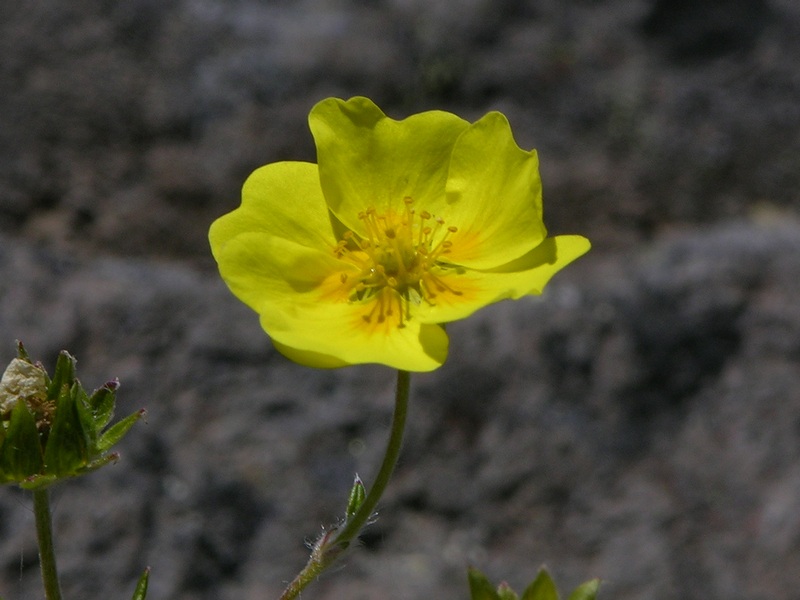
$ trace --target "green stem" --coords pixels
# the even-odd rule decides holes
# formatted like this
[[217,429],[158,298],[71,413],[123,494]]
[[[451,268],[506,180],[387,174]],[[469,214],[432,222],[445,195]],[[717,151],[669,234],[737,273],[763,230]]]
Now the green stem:
[[390,436],[382,463],[373,485],[363,502],[354,515],[345,522],[341,528],[325,535],[316,545],[306,566],[289,585],[278,600],[293,600],[308,585],[333,563],[359,534],[361,530],[370,520],[379,501],[383,494],[392,475],[400,453],[407,414],[410,385],[410,374],[405,371],[398,371],[394,412],[392,420]]
[[34,511],[39,549],[40,563],[44,586],[46,600],[62,600],[56,565],[52,531],[52,523],[49,499],[49,492],[46,488],[33,491]]

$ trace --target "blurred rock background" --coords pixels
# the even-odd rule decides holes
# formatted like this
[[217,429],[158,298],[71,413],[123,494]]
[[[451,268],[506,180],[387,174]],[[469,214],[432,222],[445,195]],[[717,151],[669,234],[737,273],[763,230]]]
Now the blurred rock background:
[[[241,182],[255,167],[281,159],[315,160],[305,118],[312,104],[327,96],[369,95],[394,118],[436,107],[473,119],[494,108],[507,113],[521,146],[538,148],[545,191],[545,216],[551,233],[583,233],[595,242],[592,253],[556,278],[543,298],[498,305],[452,327],[452,356],[442,370],[416,378],[405,452],[378,518],[341,570],[327,575],[305,594],[310,598],[364,600],[465,599],[467,564],[521,589],[546,562],[564,588],[597,575],[606,580],[601,597],[623,600],[795,599],[800,580],[800,19],[796,0],[423,0],[30,0],[0,3],[0,360],[9,362],[17,337],[50,367],[62,347],[76,355],[86,388],[120,377],[120,415],[146,405],[150,417],[125,440],[119,464],[55,489],[55,524],[65,596],[87,600],[129,597],[141,568],[152,565],[151,599],[258,599],[275,597],[305,561],[305,542],[341,514],[354,471],[369,481],[381,454],[391,410],[393,373],[377,366],[325,372],[294,366],[275,353],[250,312],[231,297],[217,276],[205,241],[209,222],[238,205]],[[9,600],[41,598],[30,498],[10,488],[0,490],[0,595]]]

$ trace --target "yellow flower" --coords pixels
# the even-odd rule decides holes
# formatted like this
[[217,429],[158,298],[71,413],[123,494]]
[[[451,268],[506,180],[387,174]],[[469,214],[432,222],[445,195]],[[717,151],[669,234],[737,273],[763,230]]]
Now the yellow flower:
[[536,151],[523,151],[515,143],[506,117],[494,111],[472,124],[449,112],[427,111],[399,121],[388,118],[370,99],[358,97],[348,100],[326,99],[312,108],[308,121],[316,143],[318,163],[278,162],[257,169],[244,183],[242,206],[211,224],[210,243],[222,277],[234,294],[259,314],[261,324],[279,351],[296,362],[314,367],[334,367],[362,363],[379,363],[410,371],[431,371],[446,360],[449,340],[441,324],[467,317],[480,308],[501,300],[539,293],[555,273],[590,248],[588,240],[579,236],[547,237],[542,219],[541,188]]

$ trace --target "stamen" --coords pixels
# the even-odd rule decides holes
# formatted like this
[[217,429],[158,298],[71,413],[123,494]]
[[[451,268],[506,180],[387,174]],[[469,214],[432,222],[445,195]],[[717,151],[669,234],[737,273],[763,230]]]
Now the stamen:
[[458,232],[458,227],[446,225],[444,219],[425,210],[418,212],[413,208],[414,200],[410,197],[404,197],[402,210],[379,213],[373,206],[359,213],[358,217],[363,225],[363,234],[359,235],[350,230],[346,231],[333,249],[333,255],[357,268],[361,273],[341,272],[339,278],[349,302],[370,303],[369,311],[361,316],[368,323],[394,323],[401,329],[413,316],[412,307],[424,302],[432,305],[440,294],[464,295],[443,280],[450,265],[442,261],[442,257],[450,253],[453,243],[448,237]]

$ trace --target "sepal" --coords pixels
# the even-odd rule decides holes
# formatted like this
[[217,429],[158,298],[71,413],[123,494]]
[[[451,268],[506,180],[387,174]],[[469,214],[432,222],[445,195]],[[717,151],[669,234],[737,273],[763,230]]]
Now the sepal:
[[521,600],[559,600],[558,592],[555,584],[553,580],[546,569],[542,568],[539,572],[534,580],[525,590]]
[[468,571],[468,579],[470,591],[470,596],[471,600],[501,600],[498,593],[483,573],[474,568],[470,567]]
[[10,481],[23,479],[31,473],[39,472],[43,466],[43,460],[39,436],[34,418],[26,403],[22,402],[13,407],[0,451],[0,483]]
[[600,586],[600,579],[593,579],[580,585],[572,592],[568,598],[568,600],[595,600]]

